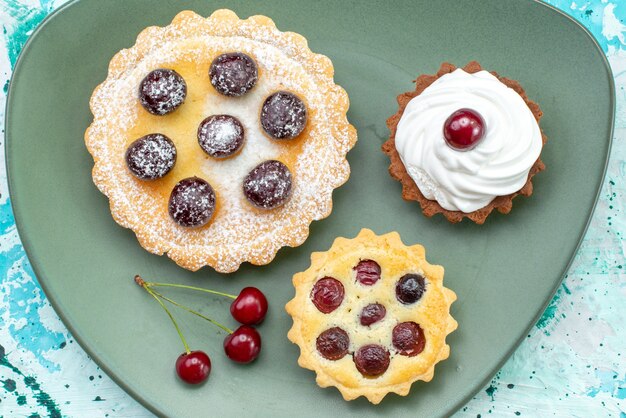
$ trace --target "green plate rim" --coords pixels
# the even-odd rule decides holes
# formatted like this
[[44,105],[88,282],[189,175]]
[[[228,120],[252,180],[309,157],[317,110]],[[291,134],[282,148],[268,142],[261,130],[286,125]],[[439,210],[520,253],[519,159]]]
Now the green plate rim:
[[[45,280],[40,280],[39,268],[36,257],[31,256],[29,239],[20,226],[22,223],[18,205],[11,192],[13,186],[9,158],[11,148],[8,133],[10,106],[13,95],[12,84],[18,73],[24,57],[32,42],[48,23],[65,10],[79,3],[82,0],[71,0],[56,9],[45,17],[32,33],[22,48],[12,71],[5,107],[4,128],[4,136],[5,160],[9,200],[11,204],[17,231],[24,249],[37,280],[54,310],[73,337],[81,347],[112,380],[128,394],[148,410],[158,416],[167,416],[166,412],[159,410],[146,399],[134,388],[128,385],[104,363],[83,338],[79,330],[74,327],[64,313],[57,308],[56,296],[48,290]],[[446,409],[445,414],[449,415],[457,411],[481,390],[502,367],[524,340],[526,336],[535,325],[555,295],[580,248],[585,237],[596,209],[600,194],[606,179],[613,143],[615,124],[616,100],[614,76],[605,53],[592,33],[578,21],[556,7],[538,0],[523,0],[541,5],[551,12],[555,13],[573,24],[591,39],[594,46],[600,54],[602,62],[609,77],[611,118],[606,158],[600,179],[596,186],[597,190],[593,205],[588,214],[587,221],[569,261],[561,273],[561,278],[555,285],[550,294],[532,321],[512,347],[501,360],[495,364],[489,378],[485,379],[476,386],[476,390],[465,398]]]

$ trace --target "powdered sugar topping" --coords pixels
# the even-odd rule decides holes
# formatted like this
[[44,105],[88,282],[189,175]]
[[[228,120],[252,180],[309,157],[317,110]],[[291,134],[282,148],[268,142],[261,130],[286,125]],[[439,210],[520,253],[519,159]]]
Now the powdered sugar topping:
[[296,137],[304,130],[306,124],[307,118],[306,106],[301,99],[292,93],[285,91],[279,91],[268,97],[263,104],[261,112],[261,123],[266,133],[276,139],[290,139]]
[[157,69],[150,72],[141,82],[139,86],[139,96],[141,103],[148,112],[157,115],[164,115],[173,111],[183,103],[186,97],[187,90],[185,81],[179,74],[172,70],[168,69]]
[[205,181],[196,177],[181,180],[174,188],[170,197],[168,206],[170,215],[175,222],[184,227],[195,227],[205,225],[210,219],[213,214],[215,207],[215,194],[211,186]]
[[130,145],[125,154],[126,162],[129,169],[137,178],[144,180],[151,180],[160,178],[166,175],[173,167],[176,161],[176,149],[174,143],[167,137],[161,134],[149,134],[137,140]]
[[228,96],[240,96],[245,94],[256,85],[258,77],[258,70],[255,62],[250,56],[239,52],[221,54],[212,61],[209,73],[211,82],[215,89],[222,94]]
[[270,160],[260,164],[251,171],[246,177],[243,183],[243,190],[245,195],[251,203],[257,207],[265,209],[273,209],[283,204],[290,197],[292,186],[292,175],[288,168],[281,162],[274,160]]
[[230,156],[238,151],[244,145],[244,129],[241,123],[234,117],[227,115],[212,115],[205,119],[200,125],[198,131],[198,141],[203,150],[212,157],[218,158],[222,158]]

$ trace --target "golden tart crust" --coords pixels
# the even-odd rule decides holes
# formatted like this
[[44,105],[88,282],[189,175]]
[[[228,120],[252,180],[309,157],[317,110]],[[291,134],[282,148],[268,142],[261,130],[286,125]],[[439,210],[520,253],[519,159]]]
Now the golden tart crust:
[[[450,306],[456,299],[456,293],[443,286],[444,270],[442,266],[432,265],[426,261],[424,247],[420,245],[404,246],[397,231],[379,236],[364,228],[355,239],[337,238],[327,252],[316,252],[311,255],[311,265],[306,271],[295,274],[292,280],[296,290],[295,297],[287,303],[286,310],[293,319],[293,325],[288,334],[288,339],[300,347],[299,365],[316,372],[316,382],[320,387],[336,386],[346,401],[363,396],[376,405],[391,391],[403,396],[408,394],[412,383],[418,380],[429,381],[433,378],[435,364],[449,357],[450,349],[445,340],[447,335],[457,328],[457,323],[450,314]],[[381,345],[390,351],[390,361],[388,369],[376,378],[366,377],[357,370],[352,355],[358,348],[372,343]],[[422,328],[426,342],[422,352],[414,356],[400,355],[392,346],[392,328],[400,322],[415,322]],[[345,296],[338,308],[327,314],[320,312],[312,301],[310,296],[315,283],[323,277],[331,277],[340,281],[345,290]],[[350,347],[347,355],[338,360],[328,360],[317,351],[316,340],[320,333],[332,327],[339,327],[345,330],[350,338]],[[395,293],[396,282],[407,273],[420,274],[426,279],[425,291],[420,299],[413,304],[403,305],[397,299]],[[362,260],[375,260],[381,267],[381,277],[374,285],[366,286],[356,281],[353,268]],[[362,326],[359,320],[359,313],[364,306],[376,302],[386,307],[386,314],[383,319],[369,326]]]
[[[134,231],[141,245],[151,253],[166,254],[182,267],[192,270],[208,265],[220,272],[233,272],[244,262],[260,265],[269,263],[282,246],[299,246],[308,236],[310,222],[328,217],[332,208],[332,190],[348,180],[350,169],[345,157],[356,141],[356,131],[345,118],[349,103],[347,93],[333,82],[333,66],[328,57],[310,52],[306,39],[297,33],[279,31],[272,20],[264,16],[253,16],[241,21],[231,10],[218,10],[206,19],[189,10],[179,13],[167,27],[147,27],[140,33],[134,46],[119,52],[111,60],[106,80],[95,89],[89,105],[95,118],[85,134],[86,145],[94,159],[93,178],[95,185],[109,198],[111,213],[117,223]],[[241,191],[243,177],[258,164],[269,159],[279,160],[287,166],[293,175],[292,196],[286,204],[273,210],[258,210],[247,202]],[[167,205],[170,192],[179,180],[196,175],[209,182],[215,191],[217,204],[211,221],[203,227],[187,228],[178,225],[169,217]],[[161,179],[147,182],[134,178],[125,165],[124,154],[128,145],[141,136],[157,132],[173,139],[177,149],[177,161],[171,172]],[[279,90],[287,90],[298,95],[306,103],[308,119],[306,129],[295,139],[279,141],[269,138],[260,127],[259,115],[264,98]],[[164,116],[150,115],[139,103],[137,90],[141,79],[156,68],[170,68],[181,74],[187,85],[187,99],[175,112]],[[259,73],[257,85],[245,96],[235,98],[221,96],[211,85],[207,72],[213,59],[224,52],[242,52],[252,57],[257,64]],[[220,161],[213,160],[204,153],[198,144],[196,136],[199,123],[211,114],[231,114],[240,119],[246,131],[245,145],[238,154]]]

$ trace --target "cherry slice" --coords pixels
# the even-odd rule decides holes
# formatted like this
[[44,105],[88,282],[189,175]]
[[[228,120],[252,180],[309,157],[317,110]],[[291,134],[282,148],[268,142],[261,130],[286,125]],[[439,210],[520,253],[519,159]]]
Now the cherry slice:
[[422,296],[425,291],[425,278],[418,274],[405,274],[398,282],[395,289],[397,299],[404,304],[411,304],[417,302]]
[[331,360],[337,360],[343,358],[348,353],[349,343],[349,337],[345,330],[338,327],[333,327],[322,332],[316,339],[316,347],[319,353],[325,358]]
[[420,354],[424,349],[426,341],[423,330],[421,328],[416,322],[404,322],[396,325],[392,332],[392,340],[393,346],[397,349],[399,354],[411,357]]
[[381,320],[385,317],[386,313],[386,308],[381,304],[377,303],[373,303],[368,305],[363,308],[361,312],[359,317],[361,325],[368,326],[373,324]]
[[373,344],[369,344],[358,349],[354,356],[354,361],[356,366],[360,373],[367,377],[375,377],[384,373],[390,365],[390,356],[389,351],[379,345]]
[[341,282],[331,277],[324,277],[316,282],[312,289],[310,296],[313,303],[320,312],[327,314],[338,308],[341,304],[344,298],[344,288]]
[[381,269],[378,263],[372,260],[366,259],[368,260],[362,260],[352,269],[356,271],[356,278],[361,284],[366,285],[373,285],[380,279],[381,275]]

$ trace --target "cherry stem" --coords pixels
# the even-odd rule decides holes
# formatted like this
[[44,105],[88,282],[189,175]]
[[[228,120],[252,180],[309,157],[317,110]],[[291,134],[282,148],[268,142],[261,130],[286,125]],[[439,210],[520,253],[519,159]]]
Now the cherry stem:
[[191,351],[176,321],[173,316],[169,310],[153,290],[149,288],[146,282],[137,274],[134,279],[136,283],[148,292],[152,296],[153,296],[165,311],[169,317],[173,324],[184,346],[186,352],[188,355]]
[[166,301],[187,311],[190,313],[195,315],[217,326],[229,334],[233,334],[233,330],[230,329],[218,322],[194,310],[171,299],[151,289],[150,288],[150,292]]
[[165,283],[161,283],[145,282],[147,286],[152,287],[169,287],[180,288],[199,291],[209,293],[226,297],[233,299],[237,299],[237,296],[230,294],[216,291],[208,289],[191,286],[179,284]]

